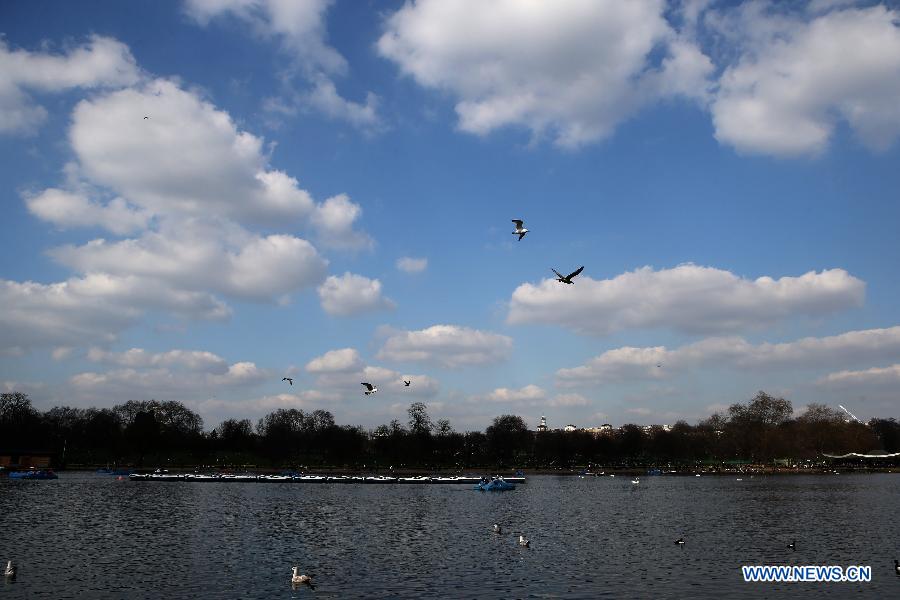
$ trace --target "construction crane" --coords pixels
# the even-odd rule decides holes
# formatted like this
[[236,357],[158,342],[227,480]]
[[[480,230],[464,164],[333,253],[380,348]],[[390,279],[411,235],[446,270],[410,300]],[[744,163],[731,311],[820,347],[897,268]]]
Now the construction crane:
[[862,423],[859,419],[846,408],[843,406],[839,404],[839,408],[845,412],[852,420],[857,422],[858,423]]

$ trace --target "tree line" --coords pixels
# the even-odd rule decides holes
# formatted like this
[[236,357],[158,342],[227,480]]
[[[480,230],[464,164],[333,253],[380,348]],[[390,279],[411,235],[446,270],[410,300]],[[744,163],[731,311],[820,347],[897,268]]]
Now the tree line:
[[108,408],[75,408],[61,405],[42,412],[35,409],[26,394],[14,392],[0,394],[0,453],[27,450],[52,452],[56,465],[128,465],[145,467],[199,465],[226,467],[245,465],[303,468],[328,466],[386,470],[392,468],[417,468],[421,469],[486,467],[559,468],[592,464],[624,467],[734,462],[769,463],[775,459],[818,460],[824,454],[900,452],[900,425],[895,418],[873,419],[866,424],[849,421],[838,411],[823,404],[812,404],[796,418],[790,401],[761,392],[746,403],[738,403],[693,425],[680,420],[670,428],[629,424],[600,435],[584,431],[532,431],[520,415],[500,415],[483,431],[457,432],[446,418],[433,422],[423,402],[410,404],[407,423],[396,420],[369,430],[359,426],[337,425],[331,412],[323,410],[277,409],[254,423],[247,419],[228,419],[206,432],[202,418],[179,401],[130,401]]

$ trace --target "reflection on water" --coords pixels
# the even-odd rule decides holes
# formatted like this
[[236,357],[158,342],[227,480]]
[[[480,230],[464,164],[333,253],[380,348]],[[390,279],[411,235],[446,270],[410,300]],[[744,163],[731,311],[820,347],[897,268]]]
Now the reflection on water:
[[[535,476],[511,493],[479,493],[467,486],[128,482],[91,474],[62,473],[59,480],[35,482],[0,480],[0,561],[11,557],[19,566],[17,581],[0,584],[2,598],[161,598],[460,597],[637,597],[758,598],[778,596],[900,597],[900,579],[894,574],[893,559],[900,555],[900,525],[893,514],[900,505],[900,477],[893,475],[758,477],[737,481],[732,477],[645,477],[637,487],[626,478],[588,478]],[[748,584],[741,579],[741,564],[872,565],[873,581],[867,584]],[[292,566],[313,577],[317,590],[290,584]],[[531,539],[530,549],[516,544],[520,533]],[[504,527],[501,536],[491,530],[495,521]],[[786,548],[795,539],[796,551]]]

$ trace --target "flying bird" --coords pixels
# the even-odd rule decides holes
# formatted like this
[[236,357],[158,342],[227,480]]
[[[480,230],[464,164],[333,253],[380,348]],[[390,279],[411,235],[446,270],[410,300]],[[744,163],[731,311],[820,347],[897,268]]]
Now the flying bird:
[[552,267],[551,269],[557,276],[557,281],[567,284],[573,284],[572,278],[573,278],[580,274],[583,270],[585,266],[582,266],[573,272],[568,275],[564,276],[554,269]]
[[284,377],[282,380],[282,381],[286,381],[291,385],[293,385],[293,379],[288,377]]
[[411,384],[411,380],[404,380],[404,383],[406,387],[409,387]]
[[315,586],[312,581],[311,577],[307,575],[299,575],[299,567],[295,566],[292,569],[292,574],[291,583],[295,585],[305,585],[309,587],[313,590],[315,590]]
[[513,235],[517,235],[519,236],[518,240],[521,241],[523,237],[527,234],[529,230],[523,226],[523,220],[517,219],[512,219],[512,222],[515,223],[516,227],[515,231],[512,232]]
[[143,118],[144,120],[148,120],[149,118],[149,116],[144,116]]
[[365,395],[369,395],[374,394],[377,392],[377,387],[371,384],[366,382],[362,382],[361,385],[365,386],[367,388],[365,392],[364,391]]

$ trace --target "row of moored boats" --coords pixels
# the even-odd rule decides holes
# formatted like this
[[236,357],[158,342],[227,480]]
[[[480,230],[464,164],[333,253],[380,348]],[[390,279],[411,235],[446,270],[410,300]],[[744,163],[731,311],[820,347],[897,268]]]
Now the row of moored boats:
[[[171,473],[163,471],[150,473],[135,473],[128,475],[131,481],[177,481],[200,482],[262,482],[335,483],[378,484],[477,484],[482,482],[482,476],[413,476],[407,477],[376,475],[369,476],[298,474],[231,474]],[[506,481],[512,483],[525,483],[525,477],[507,477]]]

